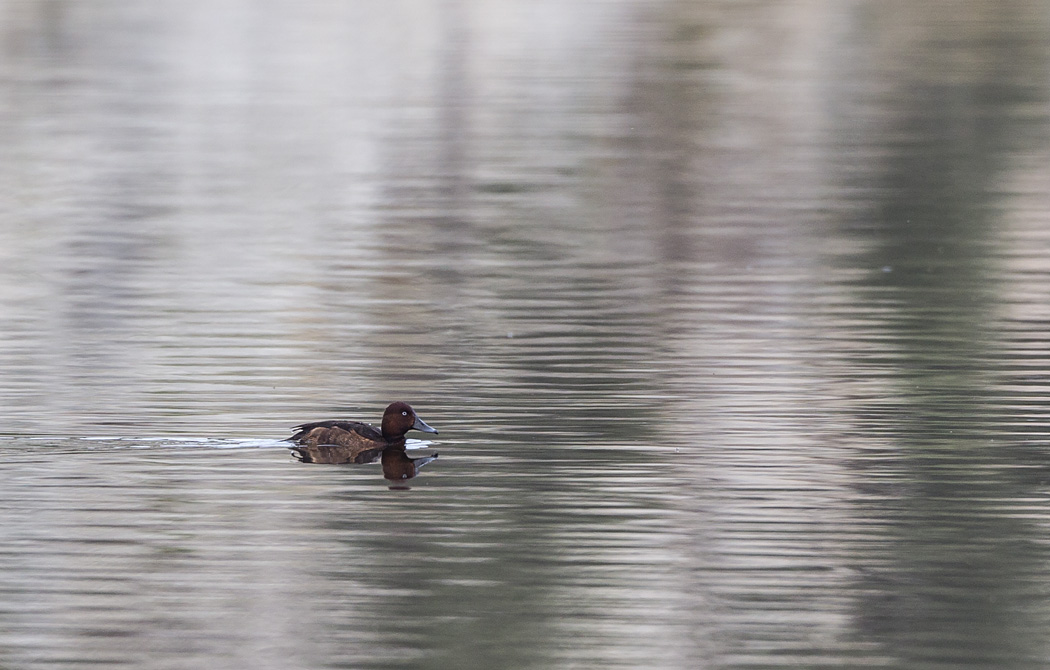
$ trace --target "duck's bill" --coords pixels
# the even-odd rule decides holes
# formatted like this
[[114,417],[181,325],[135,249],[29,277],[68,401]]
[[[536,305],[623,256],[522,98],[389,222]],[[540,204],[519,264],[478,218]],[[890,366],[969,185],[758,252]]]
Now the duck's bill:
[[424,422],[420,418],[416,417],[416,419],[413,425],[413,429],[424,432],[429,433],[438,434],[438,431]]

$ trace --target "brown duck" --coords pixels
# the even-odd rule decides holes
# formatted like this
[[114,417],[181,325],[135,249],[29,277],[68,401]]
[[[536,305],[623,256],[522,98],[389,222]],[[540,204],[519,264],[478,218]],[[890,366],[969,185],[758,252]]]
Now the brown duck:
[[369,463],[379,458],[385,449],[392,446],[404,446],[406,432],[413,429],[434,434],[438,432],[419,418],[411,406],[403,402],[396,402],[389,405],[384,412],[380,430],[368,423],[336,420],[322,421],[302,424],[294,427],[297,432],[288,440],[298,445],[290,448],[294,456],[302,462],[333,464],[356,463]]

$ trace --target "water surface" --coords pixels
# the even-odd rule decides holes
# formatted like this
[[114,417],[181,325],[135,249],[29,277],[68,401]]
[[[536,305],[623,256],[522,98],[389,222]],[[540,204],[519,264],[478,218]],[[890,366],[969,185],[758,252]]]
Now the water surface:
[[[779,668],[1043,668],[1050,653],[1050,442],[1050,174],[1050,18],[1041,2],[867,3],[428,3],[54,2],[0,3],[0,661],[2,668]],[[376,464],[348,467],[297,464],[281,441],[294,423],[336,417],[378,422],[386,403],[406,399],[441,434],[409,453],[442,455],[396,491]]]

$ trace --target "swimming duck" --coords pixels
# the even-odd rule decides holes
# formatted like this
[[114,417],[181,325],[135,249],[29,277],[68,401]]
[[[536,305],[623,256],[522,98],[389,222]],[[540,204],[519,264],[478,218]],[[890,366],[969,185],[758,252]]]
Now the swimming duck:
[[335,420],[306,423],[293,427],[297,432],[287,440],[298,444],[290,449],[301,462],[334,464],[349,463],[370,463],[377,459],[387,447],[404,444],[406,433],[412,429],[434,434],[438,432],[419,418],[411,406],[403,402],[394,402],[387,407],[384,413],[380,430],[367,423]]

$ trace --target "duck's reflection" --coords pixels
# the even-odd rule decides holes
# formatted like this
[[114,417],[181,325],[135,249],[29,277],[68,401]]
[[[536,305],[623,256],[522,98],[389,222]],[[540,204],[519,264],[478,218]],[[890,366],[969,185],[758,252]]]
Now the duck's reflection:
[[[379,459],[386,446],[363,448],[357,448],[336,444],[304,444],[290,447],[293,457],[304,463],[331,464],[359,464],[372,463]],[[404,449],[403,442],[399,448]]]
[[418,458],[410,458],[403,445],[399,448],[393,446],[385,449],[381,455],[381,460],[384,477],[392,483],[391,488],[409,488],[402,483],[416,476],[420,468],[438,458],[438,452]]
[[398,485],[390,488],[408,488],[400,485],[404,482],[415,477],[421,467],[439,458],[437,453],[417,458],[408,457],[405,443],[401,442],[384,447],[376,448],[350,449],[342,445],[319,444],[311,445],[298,445],[290,447],[293,457],[304,463],[331,464],[365,464],[381,461],[384,477],[392,483]]

